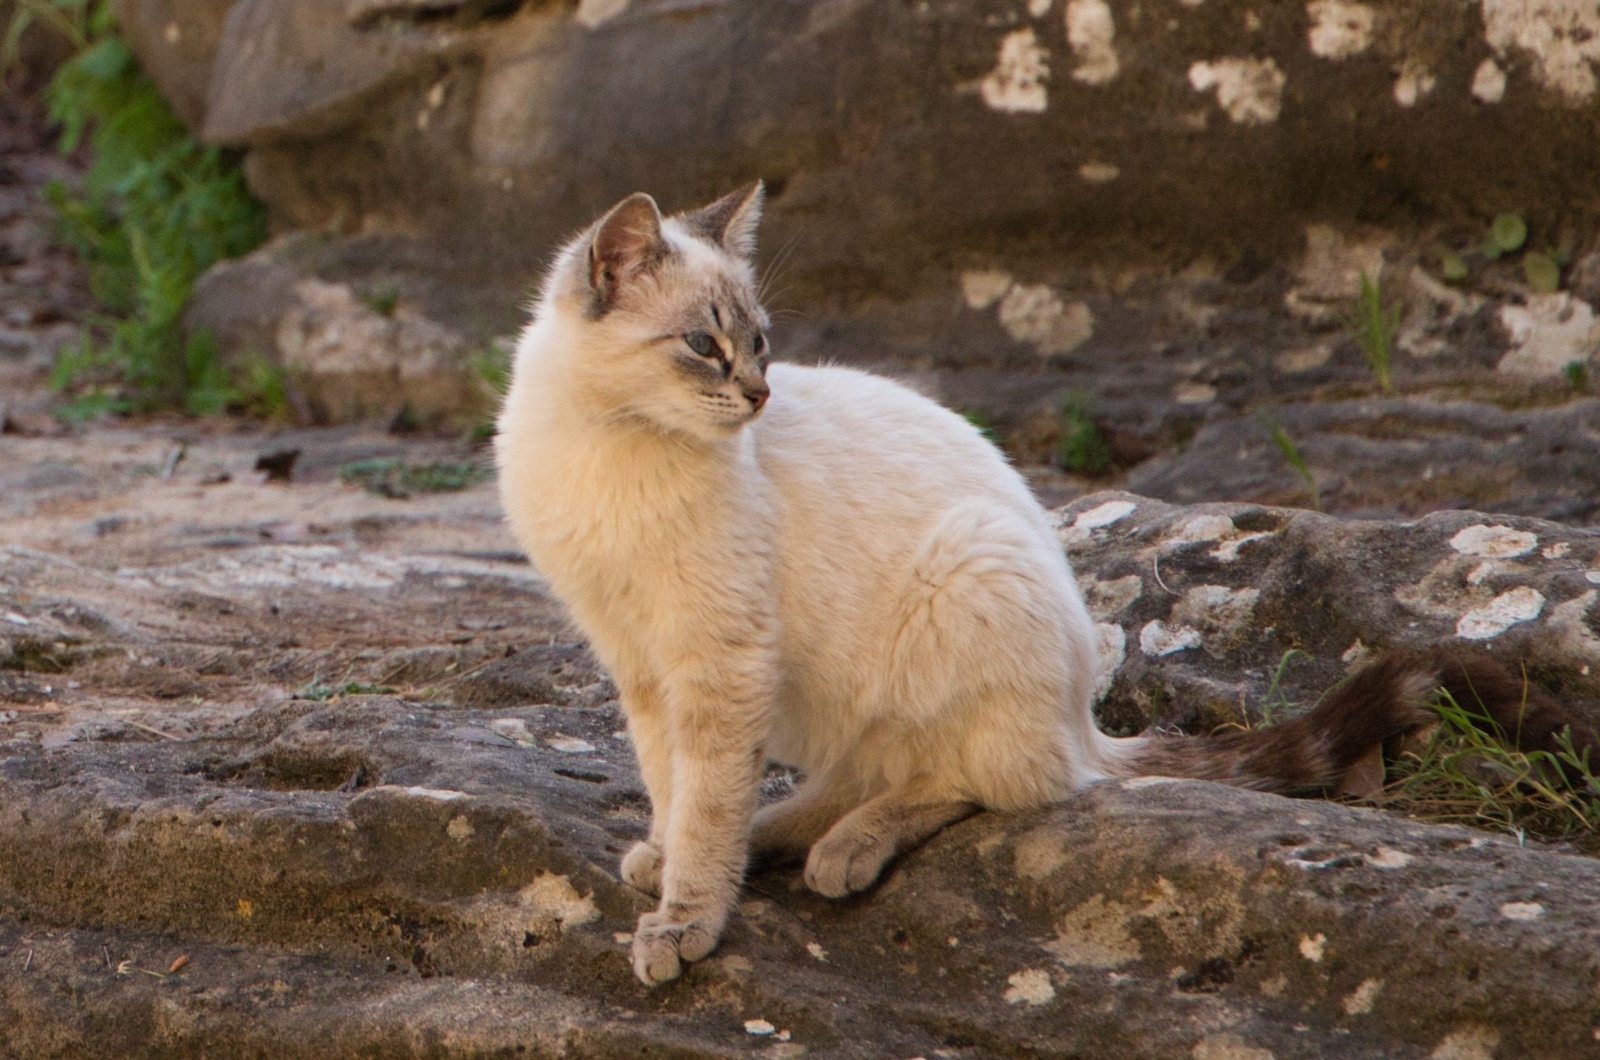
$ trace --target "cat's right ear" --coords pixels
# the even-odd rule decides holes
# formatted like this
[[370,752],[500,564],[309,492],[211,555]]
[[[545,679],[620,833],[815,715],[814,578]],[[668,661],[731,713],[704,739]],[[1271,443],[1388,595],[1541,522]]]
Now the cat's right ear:
[[635,193],[620,202],[599,221],[590,243],[588,259],[590,287],[601,309],[610,307],[621,287],[651,267],[665,254],[666,246],[661,233],[661,215],[655,201],[647,194]]

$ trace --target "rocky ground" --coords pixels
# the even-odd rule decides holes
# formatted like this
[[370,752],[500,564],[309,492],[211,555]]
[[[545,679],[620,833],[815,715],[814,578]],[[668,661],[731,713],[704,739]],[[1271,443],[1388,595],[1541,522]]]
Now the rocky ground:
[[[1098,787],[1048,810],[963,821],[908,857],[871,894],[836,904],[809,894],[793,869],[754,875],[722,949],[675,984],[645,992],[628,969],[628,933],[646,900],[617,881],[616,857],[643,829],[648,809],[610,685],[511,542],[473,446],[368,427],[294,428],[160,418],[63,426],[42,377],[88,307],[79,275],[49,243],[30,185],[64,168],[20,122],[0,127],[5,329],[0,341],[0,1057],[851,1057],[1468,1058],[1585,1056],[1600,1038],[1600,909],[1593,860],[1568,847],[1417,821],[1370,806],[1281,799],[1204,784],[1146,780]],[[1593,432],[1541,422],[1538,400],[1495,420],[1465,394],[1436,456],[1394,441],[1422,413],[1375,396],[1307,408],[1343,477],[1319,488],[1385,520],[1353,521],[1256,503],[1173,505],[1118,491],[1079,498],[1057,516],[1106,649],[1101,722],[1119,733],[1153,722],[1202,730],[1306,702],[1371,652],[1398,645],[1467,642],[1520,663],[1586,718],[1600,720],[1600,533],[1526,516],[1592,521]],[[1519,517],[1448,511],[1400,521],[1391,499],[1366,500],[1389,443],[1437,475],[1481,474],[1486,453],[1550,468]],[[1160,474],[1208,490],[1186,501],[1302,488],[1242,439],[1209,427],[1194,438],[1201,475],[1176,459]],[[1463,486],[1408,511],[1467,504]],[[1086,482],[1056,478],[1056,498],[1084,492]],[[1487,424],[1467,453],[1464,424]]]

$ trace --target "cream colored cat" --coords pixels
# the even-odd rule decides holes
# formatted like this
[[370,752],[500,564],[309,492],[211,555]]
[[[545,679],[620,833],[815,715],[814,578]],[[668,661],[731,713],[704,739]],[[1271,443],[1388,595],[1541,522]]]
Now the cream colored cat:
[[[835,897],[869,887],[896,855],[975,810],[1038,807],[1102,778],[1148,772],[1201,776],[1278,790],[1330,785],[1384,734],[1418,721],[1411,709],[1437,682],[1436,667],[1407,663],[1371,671],[1308,718],[1263,732],[1213,740],[1112,739],[1096,730],[1090,706],[1096,655],[1091,621],[1046,515],[1002,455],[962,418],[893,382],[840,367],[767,366],[766,325],[750,260],[763,197],[759,183],[695,212],[663,218],[648,195],[631,195],[560,252],[520,342],[497,441],[502,499],[517,537],[615,677],[654,810],[649,835],[623,858],[622,877],[661,898],[633,935],[633,967],[647,985],[670,979],[714,949],[741,884],[748,853],[804,856],[807,886]],[[801,767],[808,777],[795,796],[757,811],[757,788],[768,758]],[[1347,740],[1336,731],[1370,703],[1388,704]]]

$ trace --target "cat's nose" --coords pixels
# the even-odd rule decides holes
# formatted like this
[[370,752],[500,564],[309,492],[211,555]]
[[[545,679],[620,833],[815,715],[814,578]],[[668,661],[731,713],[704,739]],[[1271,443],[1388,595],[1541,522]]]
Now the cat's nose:
[[744,395],[751,404],[754,411],[760,411],[770,396],[770,388],[763,380],[743,385],[741,388]]

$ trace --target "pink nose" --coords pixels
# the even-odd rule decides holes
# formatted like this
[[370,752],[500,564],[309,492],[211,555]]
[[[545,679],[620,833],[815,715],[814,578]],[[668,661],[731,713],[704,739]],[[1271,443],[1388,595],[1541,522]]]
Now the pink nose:
[[744,395],[751,403],[755,411],[760,411],[764,406],[770,395],[770,388],[763,382],[742,388]]

